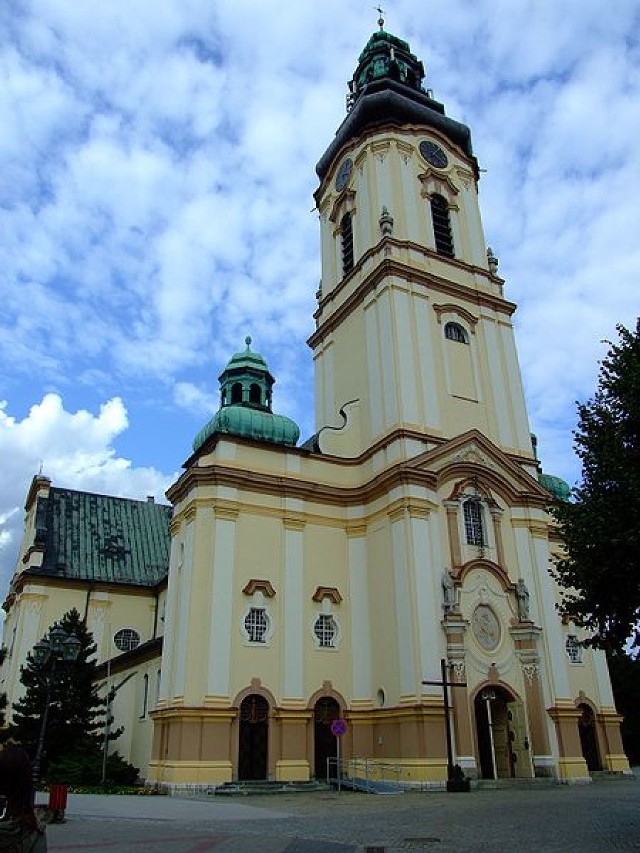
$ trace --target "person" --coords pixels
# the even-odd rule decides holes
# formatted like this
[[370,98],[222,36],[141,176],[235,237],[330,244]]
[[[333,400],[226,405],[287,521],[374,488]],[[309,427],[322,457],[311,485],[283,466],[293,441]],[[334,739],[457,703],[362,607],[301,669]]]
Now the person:
[[20,746],[10,745],[0,751],[0,796],[4,798],[4,813],[0,821],[0,853],[44,853],[47,849],[46,838],[43,827],[38,824],[34,809],[34,793],[31,764],[27,754]]

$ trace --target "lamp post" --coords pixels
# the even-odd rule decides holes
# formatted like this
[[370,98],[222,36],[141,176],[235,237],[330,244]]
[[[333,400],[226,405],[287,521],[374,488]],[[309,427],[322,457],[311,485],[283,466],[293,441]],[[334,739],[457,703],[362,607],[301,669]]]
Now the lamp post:
[[35,662],[43,667],[48,667],[42,677],[46,687],[46,696],[33,768],[34,794],[40,780],[40,770],[51,697],[51,690],[55,680],[56,665],[58,661],[71,662],[77,660],[82,642],[73,634],[68,635],[64,629],[59,623],[55,623],[47,635],[34,645],[33,654]]

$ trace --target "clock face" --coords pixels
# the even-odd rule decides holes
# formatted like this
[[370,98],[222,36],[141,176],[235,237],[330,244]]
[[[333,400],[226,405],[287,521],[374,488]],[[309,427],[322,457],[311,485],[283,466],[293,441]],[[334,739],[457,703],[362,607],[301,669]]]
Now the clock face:
[[342,192],[349,180],[351,174],[353,163],[351,159],[347,158],[342,163],[338,171],[335,182],[335,187],[338,192]]
[[430,140],[425,140],[420,143],[419,149],[421,156],[431,165],[437,168],[445,168],[448,164],[448,158],[444,150],[434,142]]

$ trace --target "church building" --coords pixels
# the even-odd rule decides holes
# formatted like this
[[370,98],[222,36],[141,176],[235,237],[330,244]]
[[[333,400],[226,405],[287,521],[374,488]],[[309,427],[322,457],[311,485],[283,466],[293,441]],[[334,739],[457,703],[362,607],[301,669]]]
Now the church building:
[[[569,497],[566,483],[541,473],[530,432],[512,325],[515,304],[506,298],[496,258],[485,242],[478,200],[479,170],[468,127],[449,117],[424,84],[424,68],[407,43],[383,30],[382,20],[359,57],[347,99],[347,114],[317,165],[322,274],[310,339],[315,367],[316,434],[300,445],[298,425],[274,411],[274,378],[249,337],[220,374],[220,407],[196,437],[182,474],[166,493],[173,509],[137,501],[136,520],[110,528],[115,513],[104,509],[102,533],[86,539],[100,543],[105,559],[90,577],[80,548],[64,570],[37,545],[37,511],[57,490],[43,478],[34,479],[20,561],[6,605],[5,646],[12,631],[19,650],[4,664],[16,692],[18,664],[51,623],[78,601],[98,644],[103,676],[119,682],[113,710],[127,733],[114,747],[139,766],[149,784],[213,786],[236,779],[304,780],[323,777],[337,745],[330,723],[345,720],[340,755],[393,766],[404,783],[441,785],[448,775],[448,754],[442,688],[436,683],[445,673],[449,686],[452,758],[470,778],[548,776],[566,782],[589,781],[592,770],[628,772],[604,654],[582,646],[580,629],[559,620],[552,564],[563,551],[547,509],[551,501]],[[138,638],[116,655],[112,643],[117,631],[131,631]],[[134,527],[165,524],[166,545]],[[71,525],[85,523],[76,512]]]

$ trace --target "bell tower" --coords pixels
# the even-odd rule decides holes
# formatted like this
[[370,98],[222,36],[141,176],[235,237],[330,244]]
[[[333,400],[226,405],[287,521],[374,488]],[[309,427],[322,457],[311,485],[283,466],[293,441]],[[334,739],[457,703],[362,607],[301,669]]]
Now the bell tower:
[[354,458],[374,447],[394,447],[391,458],[407,458],[472,429],[479,430],[500,448],[532,467],[533,455],[511,319],[516,306],[503,297],[503,281],[497,274],[497,261],[485,242],[478,200],[479,171],[468,127],[446,116],[444,108],[424,86],[424,67],[405,41],[383,30],[384,20],[365,46],[349,86],[346,117],[316,167],[320,183],[315,196],[321,224],[322,272],[314,332],[309,339],[315,361],[317,429],[326,436],[324,451]]

